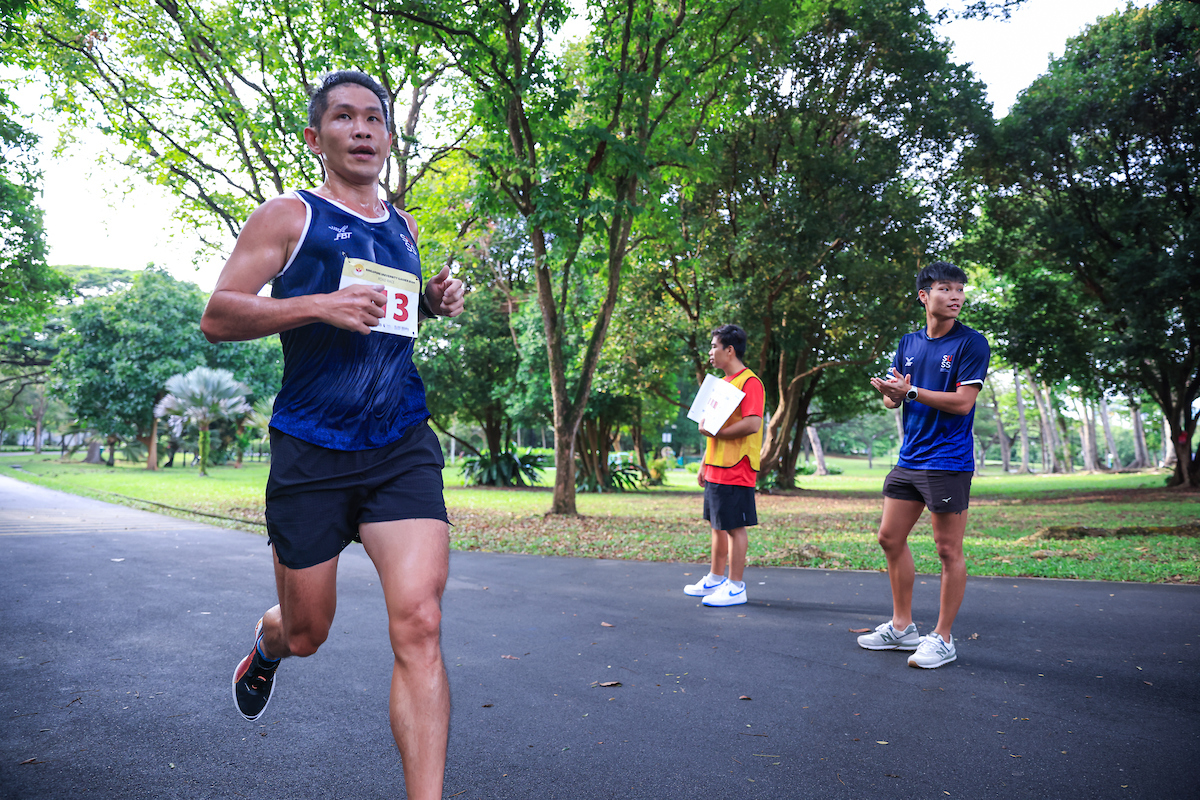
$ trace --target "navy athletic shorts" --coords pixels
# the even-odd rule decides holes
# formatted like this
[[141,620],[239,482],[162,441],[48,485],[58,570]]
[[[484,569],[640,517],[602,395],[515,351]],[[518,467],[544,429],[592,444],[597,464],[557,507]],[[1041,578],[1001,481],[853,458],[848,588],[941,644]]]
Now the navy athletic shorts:
[[754,487],[720,484],[706,481],[704,494],[703,517],[714,529],[727,531],[738,528],[757,525]]
[[967,510],[973,473],[969,472],[930,470],[918,470],[896,467],[886,476],[882,494],[887,498],[923,502],[932,513],[955,513]]
[[399,441],[384,447],[360,451],[345,451],[322,448],[271,428],[271,469],[266,491],[266,517],[269,539],[281,564],[292,569],[303,569],[332,559],[358,537],[359,524],[412,519],[434,519],[448,522],[443,495],[442,471],[444,462],[440,444],[426,420],[407,429]]

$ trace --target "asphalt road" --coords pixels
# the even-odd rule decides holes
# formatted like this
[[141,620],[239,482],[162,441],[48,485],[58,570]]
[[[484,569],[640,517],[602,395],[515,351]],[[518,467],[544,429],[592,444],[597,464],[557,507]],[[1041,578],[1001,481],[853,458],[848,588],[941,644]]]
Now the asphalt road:
[[[908,668],[903,653],[861,651],[849,629],[873,627],[889,612],[886,577],[879,573],[775,568],[747,570],[751,603],[729,609],[707,609],[680,589],[705,571],[701,566],[455,552],[444,604],[443,644],[454,700],[445,797],[520,800],[615,798],[1196,798],[1200,740],[1200,587],[973,577],[957,625],[959,660],[936,671]],[[0,712],[0,798],[403,798],[403,776],[387,722],[386,701],[391,664],[382,599],[372,565],[357,545],[340,562],[338,614],[330,640],[315,657],[283,664],[270,708],[256,724],[243,721],[231,707],[229,679],[274,591],[266,538],[86,500],[0,477]],[[937,576],[918,576],[916,617],[923,632],[936,617]]]

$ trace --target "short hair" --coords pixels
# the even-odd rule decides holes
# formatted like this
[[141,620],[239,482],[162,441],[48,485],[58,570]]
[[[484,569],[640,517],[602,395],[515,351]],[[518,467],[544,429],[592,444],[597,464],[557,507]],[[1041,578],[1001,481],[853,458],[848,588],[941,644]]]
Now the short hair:
[[322,76],[317,86],[309,90],[308,119],[309,127],[319,130],[321,120],[328,107],[328,95],[333,89],[346,84],[353,84],[361,86],[369,90],[377,96],[383,109],[385,125],[390,129],[391,124],[390,111],[390,99],[380,83],[370,76],[358,70],[342,70],[328,73]]
[[932,288],[933,283],[940,281],[966,284],[969,280],[966,274],[962,269],[951,263],[944,261],[935,261],[923,268],[916,276],[916,286],[918,293],[922,290],[927,290]]
[[747,336],[745,330],[734,324],[725,324],[712,330],[711,336],[719,341],[723,347],[732,346],[739,361],[743,359],[747,344]]

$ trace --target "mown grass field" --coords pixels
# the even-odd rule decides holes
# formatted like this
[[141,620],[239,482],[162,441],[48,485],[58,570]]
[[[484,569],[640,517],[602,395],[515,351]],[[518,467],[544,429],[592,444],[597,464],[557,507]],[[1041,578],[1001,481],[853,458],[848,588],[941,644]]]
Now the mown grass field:
[[[1162,473],[1002,476],[997,466],[974,480],[965,548],[970,574],[1139,581],[1200,583],[1200,538],[1170,535],[1092,538],[1067,542],[1018,541],[1046,525],[1071,525],[1106,528],[1125,526],[1179,526],[1200,520],[1200,494],[1164,489]],[[693,472],[671,472],[666,486],[635,493],[578,496],[579,518],[547,517],[549,488],[493,489],[462,487],[456,468],[446,468],[446,499],[453,523],[452,546],[457,549],[583,557],[703,563],[708,559],[708,526],[700,519],[701,497]],[[888,464],[878,461],[871,470],[863,460],[834,458],[830,461],[845,471],[840,475],[801,478],[799,492],[758,496],[760,525],[752,530],[748,560],[753,565],[882,570],[885,564],[874,538],[881,507],[879,492]],[[136,465],[99,466],[60,462],[55,456],[4,456],[0,473],[48,487],[178,515],[194,512],[224,518],[198,517],[206,521],[261,531],[266,464],[212,468],[208,479],[178,467],[150,473]],[[910,541],[919,572],[936,573],[939,569],[926,513]],[[163,504],[183,511],[171,511],[148,503]]]

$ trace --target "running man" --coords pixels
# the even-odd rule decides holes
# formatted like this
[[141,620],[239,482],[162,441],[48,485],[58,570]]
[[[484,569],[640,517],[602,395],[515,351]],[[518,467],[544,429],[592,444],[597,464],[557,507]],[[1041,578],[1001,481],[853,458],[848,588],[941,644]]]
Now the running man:
[[[896,468],[885,478],[883,512],[877,538],[886,556],[893,603],[893,616],[871,633],[857,638],[864,649],[915,651],[908,660],[909,666],[934,669],[957,659],[951,628],[963,600],[967,576],[963,547],[971,481],[974,470],[973,421],[975,401],[987,374],[991,348],[983,335],[957,321],[965,299],[966,274],[956,266],[939,260],[919,271],[915,284],[927,318],[924,329],[902,337],[888,378],[871,378],[871,385],[882,394],[886,408],[903,407],[904,437]],[[928,636],[920,637],[911,616],[915,569],[907,538],[926,507],[931,511],[934,542],[942,565],[938,624]]]
[[[702,469],[698,474],[698,484],[705,488],[703,518],[712,525],[710,573],[697,583],[684,586],[684,594],[703,597],[703,605],[721,607],[747,603],[747,596],[743,576],[748,545],[748,527],[757,525],[755,491],[762,439],[762,425],[764,410],[764,388],[761,380],[743,363],[747,342],[746,332],[738,326],[729,324],[713,330],[709,355],[710,363],[725,374],[724,380],[745,393],[740,404],[716,434],[706,431],[704,419],[699,424],[699,431],[708,438]],[[726,563],[729,568],[729,578],[725,578]]]
[[[284,352],[284,376],[271,421],[272,466],[266,493],[266,516],[279,602],[257,621],[253,648],[235,669],[232,691],[238,711],[248,720],[257,720],[267,708],[280,659],[313,655],[327,638],[335,612],[337,563],[342,548],[359,540],[377,569],[385,598],[394,663],[390,699],[390,724],[401,756],[408,798],[426,800],[442,797],[450,707],[449,691],[440,648],[440,603],[448,571],[448,522],[442,495],[442,450],[427,423],[424,386],[412,362],[416,320],[433,315],[457,316],[463,309],[464,287],[444,269],[422,288],[415,219],[378,198],[379,177],[391,150],[389,98],[379,84],[364,73],[345,71],[326,75],[311,96],[304,140],[323,166],[325,180],[316,190],[293,192],[265,202],[247,220],[204,313],[201,326],[209,341],[238,341],[279,334]],[[270,281],[270,297],[257,294]]]

